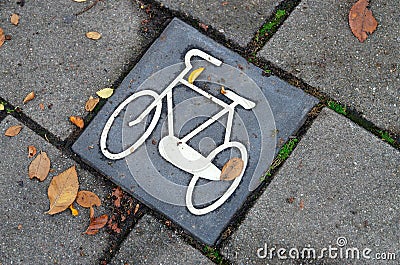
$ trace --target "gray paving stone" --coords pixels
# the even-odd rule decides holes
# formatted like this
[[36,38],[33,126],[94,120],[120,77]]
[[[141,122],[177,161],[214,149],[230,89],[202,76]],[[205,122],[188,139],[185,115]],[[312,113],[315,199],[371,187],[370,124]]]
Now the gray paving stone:
[[[149,49],[110,99],[81,135],[72,148],[83,159],[112,179],[112,180],[151,208],[160,211],[195,237],[209,245],[215,244],[223,230],[243,204],[247,197],[260,183],[260,178],[271,163],[280,140],[285,140],[298,129],[317,100],[276,77],[267,77],[262,75],[262,70],[250,64],[242,57],[208,38],[178,19],[174,19]],[[184,137],[223,108],[214,102],[222,101],[231,105],[233,101],[219,92],[222,86],[249,100],[254,101],[254,108],[246,109],[240,106],[233,107],[231,138],[225,140],[226,117],[210,119],[217,121],[187,141],[196,155],[219,170],[233,155],[249,161],[242,179],[238,178],[233,181],[219,181],[219,172],[208,173],[201,176],[199,183],[191,182],[194,178],[194,173],[184,169],[187,163],[195,166],[204,165],[185,157],[181,160],[168,160],[161,153],[160,148],[165,152],[176,151]],[[179,83],[173,89],[171,95],[173,133],[168,134],[167,110],[164,89],[186,68],[184,62],[185,55],[195,48],[224,61],[220,66],[214,66],[209,62],[192,58],[193,70],[203,65],[206,69],[196,80],[196,84],[200,86],[196,92],[188,87]],[[144,112],[153,97],[148,94],[150,89],[159,100],[159,115],[150,113],[138,125],[128,126],[139,114]],[[119,106],[120,111],[111,126],[106,146],[100,147],[100,138],[108,120]],[[198,209],[221,202],[218,208],[199,214],[189,210],[188,197]],[[150,121],[154,126],[143,139],[140,146],[131,146],[143,136]],[[115,154],[124,151],[125,155],[116,158],[104,155],[106,149]],[[236,148],[228,147],[233,141],[247,151],[239,153]],[[230,190],[233,195],[226,201],[216,201]],[[174,142],[167,147],[161,147],[161,142],[172,138]],[[196,188],[192,196],[187,192],[190,181]],[[219,148],[218,155],[208,161],[211,151]],[[139,95],[146,95],[131,101],[123,101]],[[204,175],[213,175],[214,180],[205,179]],[[171,156],[175,158],[176,154],[182,154],[178,151]],[[210,95],[203,95],[206,90]],[[201,151],[203,145],[206,151]],[[183,79],[187,80],[188,73]]]
[[281,1],[277,0],[260,0],[242,1],[238,0],[224,1],[210,1],[212,0],[201,1],[183,0],[185,1],[169,0],[160,0],[165,6],[175,11],[183,12],[185,14],[196,19],[202,23],[209,25],[224,35],[229,39],[243,47],[245,47],[250,41],[254,35],[272,13],[274,9]]
[[184,242],[178,235],[168,229],[151,216],[145,215],[138,223],[122,245],[119,251],[111,262],[111,265],[118,265],[133,264],[137,265],[146,264],[169,264],[173,265],[184,264],[213,264],[209,259],[204,256],[200,252]]
[[[36,1],[26,1],[24,6],[20,7],[16,1],[0,1],[0,23],[5,33],[12,35],[12,40],[6,42],[1,48],[0,83],[0,95],[14,105],[21,106],[26,114],[50,131],[64,139],[76,128],[67,120],[70,115],[85,115],[84,106],[86,100],[98,90],[112,85],[131,61],[138,56],[142,49],[148,41],[139,35],[140,22],[144,17],[138,6],[128,0],[108,1],[100,1],[96,6],[79,16],[74,15],[85,8],[90,2],[80,3],[59,0],[50,2]],[[86,38],[85,33],[91,31],[96,31],[102,33],[102,38],[96,41]],[[37,96],[35,100],[23,105],[22,100],[30,91],[35,91]],[[11,13],[17,13],[21,16],[19,26],[12,25],[9,21]],[[39,107],[39,103],[43,103],[46,107],[42,112]],[[53,105],[50,109],[46,106]]]
[[[47,190],[52,177],[58,174],[75,164],[56,149],[25,126],[18,136],[10,138],[3,135],[5,131],[9,126],[20,124],[16,119],[9,116],[0,123],[0,148],[2,155],[0,162],[0,220],[0,264],[98,264],[103,254],[109,247],[109,235],[102,230],[95,236],[82,235],[89,223],[89,211],[78,206],[79,213],[77,217],[72,216],[69,210],[52,216],[45,214],[49,206],[47,195]],[[51,161],[51,166],[54,170],[44,182],[28,179],[28,167],[32,159],[27,157],[27,145],[33,145],[39,150],[46,151]],[[93,191],[102,199],[103,205],[94,211],[98,215],[106,213],[105,209],[110,206],[104,205],[106,195],[111,191],[101,179],[94,177],[77,166],[80,188]]]
[[354,1],[339,1],[331,0],[327,1],[303,0],[279,30],[260,52],[261,56],[324,92],[333,98],[351,106],[363,113],[364,117],[379,126],[400,133],[400,48],[400,39],[397,34],[400,30],[400,10],[392,7],[399,5],[397,0],[386,1],[382,0],[370,1],[373,13],[379,23],[377,30],[363,43],[359,42],[352,34],[348,25],[348,13]]
[[[297,248],[301,251],[303,247],[315,248],[319,256],[322,248],[331,246],[341,249],[345,253],[346,249],[354,247],[361,251],[365,248],[372,249],[371,256],[379,252],[395,252],[398,260],[400,253],[399,235],[400,201],[399,191],[400,185],[400,153],[368,132],[333,111],[324,109],[289,158],[251,210],[242,224],[229,240],[224,244],[222,252],[236,264],[299,264],[299,261],[272,259],[258,259],[257,250],[267,244],[269,251],[272,247],[289,249]],[[324,259],[313,261],[319,264],[378,264],[376,260],[330,259],[326,251]],[[336,244],[339,237],[345,237],[348,244],[341,248]],[[382,264],[399,264],[387,262]],[[301,210],[301,200],[304,206]],[[291,203],[289,198],[293,198]]]

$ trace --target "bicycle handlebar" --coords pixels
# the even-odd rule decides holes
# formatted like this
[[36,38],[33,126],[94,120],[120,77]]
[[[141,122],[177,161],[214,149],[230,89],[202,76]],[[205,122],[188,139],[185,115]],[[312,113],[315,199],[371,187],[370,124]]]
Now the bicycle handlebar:
[[198,49],[192,49],[188,51],[185,56],[185,66],[191,68],[192,66],[190,61],[193,56],[197,56],[202,58],[213,64],[217,66],[219,66],[223,63],[220,60]]

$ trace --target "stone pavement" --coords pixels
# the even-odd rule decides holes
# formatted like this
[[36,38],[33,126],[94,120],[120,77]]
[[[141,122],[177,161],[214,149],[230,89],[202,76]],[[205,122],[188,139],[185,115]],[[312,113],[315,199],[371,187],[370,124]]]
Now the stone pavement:
[[[301,129],[298,145],[288,159],[273,175],[262,193],[256,192],[257,200],[244,207],[245,214],[234,220],[214,250],[187,235],[178,225],[172,224],[156,211],[141,204],[137,221],[133,216],[133,226],[124,228],[119,234],[105,228],[94,236],[81,235],[88,225],[88,211],[82,208],[76,218],[68,211],[52,216],[43,213],[48,210],[47,187],[52,177],[73,165],[77,165],[81,188],[93,191],[104,201],[95,214],[112,214],[115,209],[112,203],[112,183],[71,153],[70,146],[81,132],[67,121],[70,115],[85,116],[87,122],[91,118],[82,108],[88,97],[103,87],[117,87],[155,38],[147,34],[148,30],[161,32],[155,25],[168,25],[168,17],[178,16],[188,23],[202,23],[219,32],[224,38],[223,44],[229,49],[230,44],[246,48],[259,28],[274,14],[276,6],[285,1],[157,1],[151,3],[123,0],[114,1],[102,0],[82,14],[75,16],[93,1],[78,3],[71,1],[0,1],[0,27],[13,38],[0,47],[0,100],[8,110],[0,111],[0,149],[4,153],[0,159],[1,223],[0,264],[212,264],[394,264],[400,259],[399,207],[400,203],[400,154],[398,148],[390,145],[357,124],[325,107],[321,112],[313,109],[308,124]],[[398,37],[400,12],[397,8],[397,0],[371,0],[371,8],[379,23],[378,29],[362,44],[350,32],[347,22],[348,11],[355,1],[324,1],[302,0],[257,55],[268,61],[281,71],[298,78],[317,91],[361,113],[365,119],[399,140],[400,72],[400,41]],[[52,163],[50,177],[42,183],[28,178],[27,171],[30,161],[26,149],[29,144],[48,153]],[[23,125],[22,133],[12,138],[4,136],[5,129],[17,124]],[[84,37],[87,31],[99,31],[103,36],[97,42]],[[18,13],[21,17],[19,26],[12,25],[8,19],[12,13]],[[36,99],[22,105],[23,98],[32,90],[36,92]],[[315,248],[317,257],[325,247],[322,257],[313,259],[311,250]],[[303,249],[312,257],[301,260]],[[23,115],[10,109],[21,106]],[[360,259],[345,256],[360,254]],[[45,105],[44,111],[39,108],[40,102]],[[389,259],[377,261],[379,257]]]

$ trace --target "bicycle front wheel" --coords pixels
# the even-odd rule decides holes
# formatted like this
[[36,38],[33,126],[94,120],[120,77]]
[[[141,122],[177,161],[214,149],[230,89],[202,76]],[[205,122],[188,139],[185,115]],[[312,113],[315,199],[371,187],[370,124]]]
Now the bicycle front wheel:
[[155,107],[155,112],[150,123],[147,127],[142,135],[132,144],[124,150],[118,153],[113,153],[108,150],[107,145],[107,140],[109,132],[115,120],[122,110],[129,104],[134,101],[138,98],[144,96],[150,96],[154,98],[154,100],[158,100],[159,95],[155,92],[151,90],[142,90],[132,95],[122,102],[112,114],[107,121],[103,129],[100,140],[100,148],[103,155],[110,159],[115,160],[121,159],[131,154],[143,144],[150,135],[154,129],[157,124],[161,114],[162,105],[162,101],[160,99],[153,107],[151,103],[143,112],[148,114],[140,117],[136,119],[140,119],[134,123],[139,122],[146,118]]

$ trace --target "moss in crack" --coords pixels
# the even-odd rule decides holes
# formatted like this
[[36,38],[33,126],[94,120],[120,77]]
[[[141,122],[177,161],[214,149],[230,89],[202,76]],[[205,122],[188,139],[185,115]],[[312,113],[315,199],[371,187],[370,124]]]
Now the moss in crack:
[[258,42],[260,39],[261,38],[266,36],[276,31],[277,26],[280,24],[285,17],[286,13],[287,13],[286,10],[280,9],[278,9],[275,14],[272,20],[264,24],[259,30],[256,35],[256,41]]
[[209,246],[205,246],[203,249],[203,252],[206,256],[217,264],[222,265],[228,264],[227,262],[222,256],[219,252],[219,251],[214,248],[213,248]]
[[334,101],[328,101],[327,103],[328,107],[338,113],[343,115],[347,115],[346,107]]
[[266,174],[262,177],[261,177],[260,181],[264,181],[267,177],[271,177],[274,170],[282,164],[290,155],[294,149],[297,145],[299,141],[297,138],[293,138],[286,142],[280,150],[277,156],[274,160],[272,164]]

